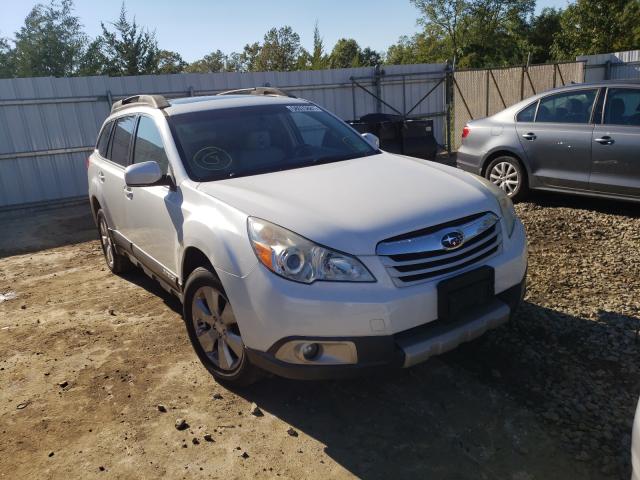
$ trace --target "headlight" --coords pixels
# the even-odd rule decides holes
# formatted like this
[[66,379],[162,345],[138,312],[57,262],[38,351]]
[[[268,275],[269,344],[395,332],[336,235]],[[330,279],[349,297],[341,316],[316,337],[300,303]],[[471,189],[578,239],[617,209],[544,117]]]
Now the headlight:
[[255,217],[248,217],[248,232],[251,243],[258,260],[265,266],[275,273],[290,280],[310,284],[317,280],[331,281],[372,282],[376,279],[359,260],[351,256],[318,245],[305,238],[277,225]]
[[502,217],[504,220],[508,235],[510,238],[512,235],[515,227],[516,219],[516,212],[512,201],[503,190],[488,180],[477,175],[471,175],[477,180],[489,189],[494,195],[500,207]]

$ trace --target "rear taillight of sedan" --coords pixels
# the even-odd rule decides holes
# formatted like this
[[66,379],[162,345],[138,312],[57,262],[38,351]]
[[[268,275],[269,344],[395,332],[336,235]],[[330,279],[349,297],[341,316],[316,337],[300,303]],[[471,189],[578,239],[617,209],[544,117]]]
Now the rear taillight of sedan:
[[463,128],[461,138],[463,139],[467,138],[470,133],[471,128],[467,125],[466,124]]

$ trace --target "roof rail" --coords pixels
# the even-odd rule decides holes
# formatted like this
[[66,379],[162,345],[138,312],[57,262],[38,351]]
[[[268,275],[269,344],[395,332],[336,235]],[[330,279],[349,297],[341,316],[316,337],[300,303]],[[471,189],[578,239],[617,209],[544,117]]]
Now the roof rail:
[[148,106],[154,108],[161,109],[171,106],[164,96],[160,95],[133,95],[135,96],[130,96],[116,102],[112,106],[111,113],[133,106]]
[[292,98],[296,98],[295,96],[287,92],[277,88],[271,87],[252,87],[254,88],[249,88],[233,90],[218,93],[217,95],[240,95],[244,94],[249,95],[263,95],[280,96],[284,96]]

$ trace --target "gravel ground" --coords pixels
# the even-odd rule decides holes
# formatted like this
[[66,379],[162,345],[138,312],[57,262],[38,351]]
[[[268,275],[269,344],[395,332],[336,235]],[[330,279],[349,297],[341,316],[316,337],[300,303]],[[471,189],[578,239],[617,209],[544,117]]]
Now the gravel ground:
[[0,305],[0,478],[146,478],[164,476],[171,478],[350,478],[539,479],[616,479],[629,477],[629,441],[634,410],[640,391],[640,344],[635,341],[640,319],[640,208],[619,203],[538,195],[530,202],[516,206],[528,230],[530,250],[529,293],[514,322],[452,352],[398,374],[341,382],[294,382],[271,377],[245,391],[228,391],[210,379],[193,355],[180,318],[180,305],[140,272],[117,278],[107,271],[85,206],[0,220],[0,244],[0,294],[15,293]]
[[451,354],[460,364],[486,378],[496,386],[541,415],[577,461],[589,462],[603,472],[617,478],[628,478],[630,474],[630,436],[633,417],[640,390],[640,339],[636,336],[640,325],[640,208],[620,203],[554,196],[538,195],[535,203],[521,203],[516,208],[526,226],[529,239],[529,288],[525,303],[510,328],[499,329]]

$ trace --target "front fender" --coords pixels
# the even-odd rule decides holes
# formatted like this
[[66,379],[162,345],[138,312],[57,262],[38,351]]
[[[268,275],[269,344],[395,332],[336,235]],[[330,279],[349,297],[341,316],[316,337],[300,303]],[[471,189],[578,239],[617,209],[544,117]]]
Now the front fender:
[[205,254],[215,269],[240,277],[246,276],[258,263],[257,259],[249,241],[247,231],[247,218],[246,214],[215,199],[211,199],[206,205],[200,205],[186,217],[183,226],[183,253],[180,266],[183,272],[185,253],[189,247],[197,248]]

